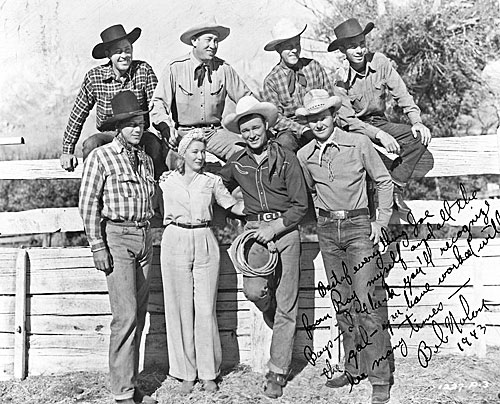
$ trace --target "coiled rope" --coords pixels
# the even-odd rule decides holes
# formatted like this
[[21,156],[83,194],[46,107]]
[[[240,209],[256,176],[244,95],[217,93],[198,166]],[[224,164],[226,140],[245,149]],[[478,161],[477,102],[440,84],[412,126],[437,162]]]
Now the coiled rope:
[[272,274],[278,262],[278,252],[274,242],[269,242],[267,246],[269,253],[269,258],[266,264],[259,268],[252,268],[247,261],[245,255],[247,243],[254,242],[256,230],[247,230],[238,236],[233,242],[228,250],[229,256],[236,269],[245,276],[252,277],[266,276]]

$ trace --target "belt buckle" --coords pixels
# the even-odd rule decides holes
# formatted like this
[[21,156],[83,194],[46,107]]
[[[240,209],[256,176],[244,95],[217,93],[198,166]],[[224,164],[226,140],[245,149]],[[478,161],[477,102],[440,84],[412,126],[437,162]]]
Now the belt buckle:
[[266,222],[269,222],[273,220],[274,218],[274,213],[270,212],[266,212],[266,213],[261,214],[262,220]]
[[346,219],[347,217],[347,211],[343,210],[339,210],[341,211],[334,211],[330,212],[330,217],[334,219]]

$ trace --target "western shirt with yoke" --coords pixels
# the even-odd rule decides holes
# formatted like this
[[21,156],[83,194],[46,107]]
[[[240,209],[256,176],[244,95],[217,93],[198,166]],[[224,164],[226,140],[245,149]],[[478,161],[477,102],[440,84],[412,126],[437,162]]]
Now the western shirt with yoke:
[[[315,59],[300,58],[296,66],[297,70],[295,73],[295,89],[291,95],[288,86],[288,77],[295,72],[282,61],[274,67],[264,80],[263,89],[263,100],[274,104],[278,109],[279,113],[278,120],[274,128],[278,132],[289,130],[297,137],[301,135],[305,126],[297,121],[295,114],[296,109],[303,106],[303,99],[306,93],[313,89],[325,89],[330,95],[334,95],[334,90],[330,81],[323,67]],[[299,70],[304,75],[306,86],[302,85],[299,81],[298,74]]]
[[110,143],[93,150],[85,160],[79,198],[79,210],[83,221],[86,234],[93,252],[106,247],[101,229],[101,220],[142,221],[148,220],[153,216],[152,199],[155,189],[153,162],[149,156],[142,150],[138,149],[138,159],[137,171],[133,168],[124,146],[116,138]]
[[[170,126],[220,126],[226,96],[236,102],[242,97],[252,93],[233,68],[222,59],[215,57],[209,62],[205,64],[201,62],[191,53],[170,62],[160,77],[158,85],[153,95],[151,117],[154,124],[166,123]],[[195,77],[197,68],[205,68],[205,77],[200,87],[198,81]]]
[[380,129],[363,121],[373,115],[385,116],[386,106],[386,90],[390,93],[398,105],[407,116],[411,124],[421,123],[420,110],[409,93],[401,77],[394,68],[388,58],[383,54],[377,52],[366,54],[366,67],[364,72],[358,72],[351,67],[349,67],[345,81],[337,81],[336,85],[349,100],[355,115],[346,116],[339,112],[342,124],[348,124],[350,132],[354,132],[369,136],[373,140]]
[[168,225],[172,222],[177,222],[187,224],[199,224],[210,222],[213,216],[213,204],[215,200],[222,208],[227,209],[236,204],[236,199],[232,196],[224,185],[220,177],[211,173],[197,173],[190,183],[186,184],[181,174],[177,171],[172,171],[165,179],[160,182],[160,187],[163,191],[164,211],[164,225]]
[[368,200],[366,186],[366,175],[370,176],[376,184],[379,204],[377,222],[383,226],[387,226],[392,213],[393,197],[393,186],[391,177],[367,136],[346,132],[336,127],[329,139],[322,144],[315,140],[311,141],[298,152],[297,156],[304,173],[305,180],[313,195],[315,207],[330,211],[368,208]]
[[233,155],[222,168],[219,174],[222,178],[225,185],[231,190],[237,186],[241,187],[245,207],[243,213],[247,215],[256,215],[268,212],[281,212],[285,227],[292,227],[298,224],[306,214],[308,208],[307,189],[299,163],[294,153],[275,144],[281,150],[283,157],[276,166],[270,178],[269,167],[269,151],[263,160],[258,165],[251,151],[248,147]]
[[[70,114],[69,120],[63,138],[63,153],[73,154],[81,133],[84,123],[93,107],[96,103],[96,126],[99,131],[109,130],[103,127],[103,123],[113,115],[111,104],[111,99],[121,91],[130,90],[135,94],[142,109],[147,112],[154,90],[157,84],[157,78],[151,66],[144,61],[134,60],[125,75],[117,79],[111,63],[95,67],[86,74],[82,85]],[[149,128],[149,117],[145,115],[146,123],[144,128]]]

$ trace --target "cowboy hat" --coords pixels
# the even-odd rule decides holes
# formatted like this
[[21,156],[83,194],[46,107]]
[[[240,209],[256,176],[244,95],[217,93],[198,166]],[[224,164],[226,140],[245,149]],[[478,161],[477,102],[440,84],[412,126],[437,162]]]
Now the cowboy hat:
[[137,27],[132,30],[128,35],[124,28],[121,24],[117,24],[110,27],[101,32],[100,37],[101,35],[102,42],[97,45],[93,48],[92,53],[93,58],[98,59],[102,59],[106,57],[105,52],[108,48],[111,43],[118,41],[122,39],[128,39],[131,44],[137,40],[141,34],[141,29]]
[[363,30],[358,20],[354,18],[352,18],[345,21],[334,28],[334,31],[337,39],[330,43],[327,49],[329,53],[340,48],[338,47],[347,39],[355,37],[359,35],[367,35],[374,27],[374,22],[369,22]]
[[194,37],[202,33],[207,32],[216,32],[219,42],[223,41],[230,33],[230,28],[220,25],[216,22],[215,18],[212,18],[212,21],[198,24],[190,28],[180,35],[180,40],[187,45],[192,45],[191,40]]
[[103,123],[102,127],[111,128],[116,125],[116,123],[132,118],[136,116],[144,115],[148,113],[148,111],[144,111],[140,106],[138,102],[137,98],[133,92],[129,90],[126,90],[115,95],[111,100],[111,105],[113,113],[113,116],[109,118]]
[[274,104],[267,102],[260,102],[252,96],[243,96],[238,102],[234,113],[231,113],[224,117],[222,123],[225,128],[230,131],[236,133],[240,133],[239,121],[242,117],[253,114],[257,114],[262,116],[268,124],[268,127],[272,127],[276,123],[278,116],[278,112],[277,108]]
[[276,50],[277,45],[290,39],[300,35],[304,32],[307,27],[307,23],[301,28],[289,19],[280,19],[277,23],[272,30],[271,34],[274,39],[269,42],[265,45],[264,50],[268,51],[272,51]]
[[311,115],[317,114],[330,108],[334,108],[335,113],[341,107],[342,101],[340,97],[336,96],[330,96],[326,90],[322,89],[312,89],[305,95],[303,101],[304,107],[296,109],[295,115],[300,118],[305,118]]

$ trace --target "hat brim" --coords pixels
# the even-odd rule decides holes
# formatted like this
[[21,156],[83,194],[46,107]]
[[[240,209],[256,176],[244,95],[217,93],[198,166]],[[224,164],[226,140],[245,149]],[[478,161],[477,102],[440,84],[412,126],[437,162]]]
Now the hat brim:
[[278,118],[278,112],[277,108],[273,104],[266,102],[262,102],[240,114],[235,113],[231,113],[224,117],[222,123],[225,128],[230,131],[234,133],[240,133],[239,122],[240,119],[246,116],[255,114],[263,116],[265,120],[268,124],[268,129],[275,125]]
[[140,36],[142,31],[140,28],[136,27],[128,34],[122,37],[114,39],[113,41],[105,42],[99,44],[94,47],[92,51],[92,57],[96,59],[101,59],[106,58],[105,52],[109,45],[120,40],[124,39],[128,39],[132,45]]
[[329,97],[325,103],[318,104],[310,108],[298,108],[294,114],[299,118],[306,118],[312,115],[315,115],[324,111],[328,109],[333,108],[336,113],[341,107],[342,103],[342,99],[337,96]]
[[101,126],[101,130],[114,130],[118,122],[121,122],[137,116],[145,115],[149,113],[149,111],[145,111],[142,110],[138,111],[134,111],[115,115],[109,118],[105,121],[103,123]]
[[212,26],[197,27],[189,29],[180,36],[180,40],[184,43],[191,46],[192,45],[191,40],[193,37],[198,35],[204,32],[211,32],[213,31],[217,33],[218,41],[220,42],[227,38],[230,33],[230,28],[218,25]]
[[290,39],[297,37],[295,36],[300,36],[306,29],[307,28],[307,24],[305,24],[304,28],[299,32],[295,35],[284,38],[281,38],[275,39],[269,42],[264,46],[264,50],[267,51],[274,51],[279,44],[287,41]]
[[374,23],[373,22],[369,22],[365,27],[363,31],[357,35],[336,39],[330,43],[327,49],[328,53],[339,49],[340,44],[341,45],[347,40],[356,36],[361,35],[366,35],[372,31],[374,27]]

